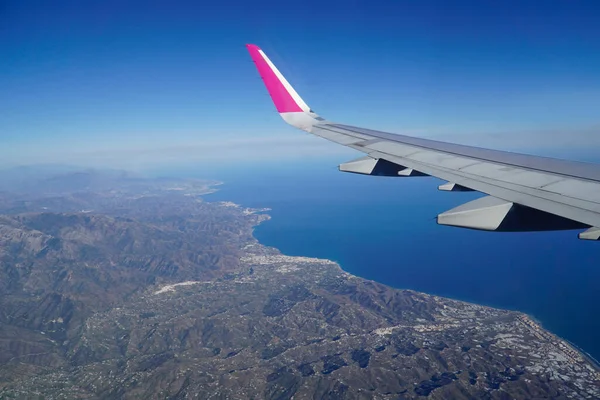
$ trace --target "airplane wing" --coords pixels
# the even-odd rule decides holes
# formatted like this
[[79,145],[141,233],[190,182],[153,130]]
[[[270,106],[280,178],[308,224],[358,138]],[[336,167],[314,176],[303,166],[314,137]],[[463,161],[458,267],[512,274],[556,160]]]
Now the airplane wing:
[[321,117],[312,111],[258,46],[249,44],[247,48],[281,117],[289,124],[310,133],[362,152],[367,156],[339,165],[340,171],[369,175],[404,177],[433,176],[448,181],[438,187],[443,191],[477,191],[488,195],[439,214],[437,218],[438,224],[490,231],[533,231],[589,228],[579,234],[579,239],[600,240],[600,165],[493,150],[407,136],[335,123]]

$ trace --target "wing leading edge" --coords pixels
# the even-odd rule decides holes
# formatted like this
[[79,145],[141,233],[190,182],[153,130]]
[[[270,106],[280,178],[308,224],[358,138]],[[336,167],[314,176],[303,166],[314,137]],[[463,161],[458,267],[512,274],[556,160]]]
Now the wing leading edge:
[[449,181],[438,188],[443,191],[478,191],[488,195],[440,214],[437,219],[438,224],[490,231],[533,231],[589,228],[579,234],[579,239],[600,240],[600,165],[487,149],[401,135],[334,123],[319,116],[312,111],[258,46],[247,45],[248,50],[281,117],[289,124],[295,127],[366,154],[366,156],[340,165],[340,171],[370,175],[408,177],[429,175]]

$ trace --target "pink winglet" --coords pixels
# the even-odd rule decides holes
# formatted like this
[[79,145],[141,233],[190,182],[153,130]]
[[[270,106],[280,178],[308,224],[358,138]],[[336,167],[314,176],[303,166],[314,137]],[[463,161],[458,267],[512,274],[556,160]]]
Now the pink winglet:
[[261,50],[258,46],[251,44],[246,44],[247,48],[270,95],[279,113],[296,112],[302,112],[302,109],[296,102],[272,69],[266,61]]

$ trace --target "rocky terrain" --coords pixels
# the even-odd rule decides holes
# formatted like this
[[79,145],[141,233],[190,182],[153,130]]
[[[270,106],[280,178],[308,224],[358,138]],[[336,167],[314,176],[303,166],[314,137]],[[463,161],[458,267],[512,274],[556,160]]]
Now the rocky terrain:
[[171,398],[228,399],[372,399],[429,398],[435,399],[600,398],[600,375],[597,369],[569,344],[549,333],[525,315],[389,287],[345,273],[336,263],[326,260],[286,256],[255,241],[251,230],[269,216],[229,203],[210,203],[199,196],[210,192],[212,182],[134,179],[125,175],[87,172],[66,174],[0,196],[0,398],[97,399]]

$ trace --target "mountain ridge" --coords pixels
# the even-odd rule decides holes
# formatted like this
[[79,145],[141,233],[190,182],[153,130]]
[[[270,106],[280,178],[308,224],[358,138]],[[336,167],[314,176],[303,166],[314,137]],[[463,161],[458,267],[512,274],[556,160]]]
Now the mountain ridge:
[[31,398],[37,394],[49,398],[205,398],[332,399],[463,398],[600,397],[599,372],[569,344],[544,329],[523,314],[390,287],[351,275],[330,260],[287,256],[258,242],[252,235],[254,227],[269,218],[265,213],[225,202],[209,203],[197,196],[211,191],[205,183],[162,180],[113,185],[119,189],[83,190],[75,194],[90,212],[82,212],[71,202],[72,192],[54,198],[56,210],[44,210],[48,198],[29,194],[25,212],[0,216],[0,303],[2,310],[0,317],[0,398]]

